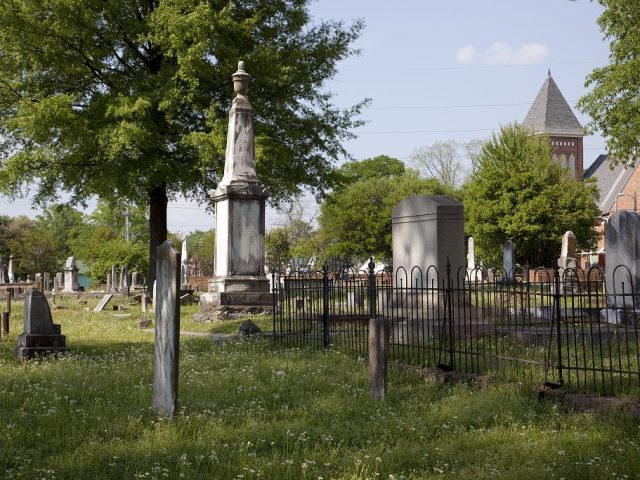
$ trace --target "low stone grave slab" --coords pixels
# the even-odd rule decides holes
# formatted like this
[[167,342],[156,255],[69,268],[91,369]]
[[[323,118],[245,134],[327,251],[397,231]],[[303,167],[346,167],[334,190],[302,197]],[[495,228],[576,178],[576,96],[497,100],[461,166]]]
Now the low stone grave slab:
[[98,304],[94,309],[94,312],[98,313],[99,312],[103,311],[106,306],[110,301],[113,298],[113,294],[108,293],[110,294],[105,294]]

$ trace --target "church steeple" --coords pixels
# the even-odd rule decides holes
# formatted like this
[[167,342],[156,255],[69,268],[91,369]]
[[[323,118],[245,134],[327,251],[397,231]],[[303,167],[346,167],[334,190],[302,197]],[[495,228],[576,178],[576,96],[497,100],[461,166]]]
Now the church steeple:
[[549,69],[548,76],[543,84],[523,122],[523,126],[529,129],[535,134],[543,134],[549,136],[553,150],[553,159],[563,166],[568,166],[574,174],[577,180],[582,180],[583,170],[583,143],[582,138],[585,134],[583,128],[555,82]]

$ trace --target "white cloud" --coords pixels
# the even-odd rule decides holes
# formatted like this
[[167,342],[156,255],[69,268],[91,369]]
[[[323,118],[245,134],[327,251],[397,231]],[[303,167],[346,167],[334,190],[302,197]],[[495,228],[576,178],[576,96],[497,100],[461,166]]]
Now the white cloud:
[[468,45],[460,47],[456,50],[456,59],[458,63],[466,64],[471,63],[477,59],[480,55],[475,46],[471,45]]
[[482,51],[473,45],[468,45],[460,47],[456,50],[456,62],[466,64],[477,62],[489,65],[522,65],[539,63],[546,59],[550,54],[550,50],[547,46],[537,43],[522,44],[519,48],[515,48],[503,42],[496,41],[489,47]]

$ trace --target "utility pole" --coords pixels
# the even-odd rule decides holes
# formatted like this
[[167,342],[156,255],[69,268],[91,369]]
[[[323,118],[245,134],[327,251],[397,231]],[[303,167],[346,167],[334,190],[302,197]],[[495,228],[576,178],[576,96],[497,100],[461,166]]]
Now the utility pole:
[[127,208],[124,214],[125,218],[125,242],[129,242],[129,220],[130,214],[128,208]]

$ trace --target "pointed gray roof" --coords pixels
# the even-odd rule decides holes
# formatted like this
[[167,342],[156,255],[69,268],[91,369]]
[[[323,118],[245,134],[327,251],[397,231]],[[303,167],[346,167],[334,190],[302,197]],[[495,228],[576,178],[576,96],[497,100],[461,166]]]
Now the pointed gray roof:
[[541,88],[523,122],[523,126],[532,130],[536,133],[541,133],[552,135],[584,136],[584,129],[578,120],[553,79],[550,73]]
[[601,154],[584,173],[584,179],[595,178],[599,189],[599,198],[598,205],[602,215],[608,214],[614,206],[618,194],[622,192],[636,168],[637,167],[625,167],[620,161],[613,169],[609,167],[608,155]]

